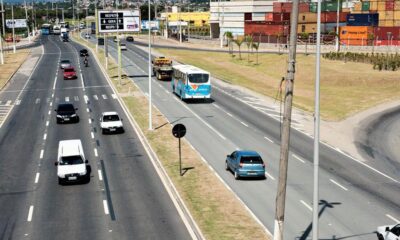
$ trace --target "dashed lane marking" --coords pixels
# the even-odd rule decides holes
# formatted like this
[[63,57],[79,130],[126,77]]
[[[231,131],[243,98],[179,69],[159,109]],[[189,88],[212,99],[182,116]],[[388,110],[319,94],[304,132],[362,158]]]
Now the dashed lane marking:
[[308,205],[305,201],[301,200],[299,201],[307,208],[311,211],[312,211],[312,207]]
[[103,181],[102,172],[101,170],[98,170],[98,173],[99,181]]
[[392,220],[396,223],[400,223],[400,220],[399,220],[388,214],[386,214],[387,217]]
[[44,150],[42,149],[40,153],[40,159],[42,159],[44,154]]
[[27,220],[29,222],[33,221],[32,220],[33,213],[34,207],[32,204],[29,209]]
[[98,96],[97,95],[93,95],[93,98],[96,100],[98,100]]
[[37,184],[39,180],[40,174],[41,173],[36,173],[35,182],[35,184]]
[[349,190],[337,182],[332,179],[329,179],[330,181],[341,188],[346,191],[347,191]]
[[269,142],[274,143],[272,142],[274,141],[269,138],[265,136],[264,135],[264,139],[268,140]]
[[299,161],[303,163],[305,163],[305,161],[298,156],[294,154],[292,154],[293,157]]
[[109,210],[107,200],[103,200],[103,205],[105,214],[108,215],[109,214]]
[[105,99],[106,101],[107,97],[105,94],[104,94],[102,95],[103,99]]

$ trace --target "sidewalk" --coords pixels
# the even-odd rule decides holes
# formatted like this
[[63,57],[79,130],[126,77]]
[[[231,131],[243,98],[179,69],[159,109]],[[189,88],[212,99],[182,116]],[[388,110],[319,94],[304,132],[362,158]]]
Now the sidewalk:
[[[394,102],[386,103],[376,106],[364,111],[351,116],[344,120],[337,122],[331,122],[320,120],[320,140],[335,149],[344,152],[361,161],[365,161],[358,151],[355,145],[355,135],[356,131],[360,130],[360,125],[361,121],[373,115],[384,111],[394,107],[400,105],[400,101],[396,101]],[[229,84],[219,79],[212,78],[217,87],[223,88],[226,92],[236,92],[238,91],[244,94],[245,98],[254,98],[250,101],[257,102],[258,106],[262,105],[263,106],[275,109],[279,109],[280,103],[271,98],[251,91],[243,87]],[[196,39],[181,43],[172,39],[166,39],[163,37],[155,37],[152,43],[165,46],[180,46],[188,48],[195,48],[209,50],[221,50],[218,40],[204,40]],[[312,113],[303,111],[299,109],[293,108],[292,113],[292,127],[302,132],[311,137],[314,135],[314,118]],[[148,39],[147,36],[135,36],[135,42],[147,43]],[[272,50],[271,46],[267,45],[263,45],[262,50]],[[137,46],[146,51],[147,51],[147,47],[141,46]],[[154,55],[160,55],[156,51],[152,50]],[[247,103],[245,99],[241,99]]]
[[[17,49],[21,47],[25,47],[34,43],[37,38],[39,38],[40,35],[38,31],[35,36],[30,36],[30,43],[28,37],[24,38],[21,38],[19,42],[16,42],[16,47]],[[3,41],[3,50],[5,53],[11,51],[12,51],[13,47],[13,42],[9,42]]]

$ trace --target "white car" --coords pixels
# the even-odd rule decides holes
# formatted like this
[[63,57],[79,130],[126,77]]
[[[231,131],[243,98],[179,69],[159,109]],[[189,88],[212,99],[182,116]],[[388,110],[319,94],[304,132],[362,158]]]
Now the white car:
[[120,46],[121,52],[123,50],[127,50],[126,44],[125,43],[121,43]]
[[88,166],[87,167],[88,162],[85,158],[81,141],[82,140],[76,139],[72,140],[63,140],[59,142],[58,155],[56,163],[57,169],[58,183],[61,185],[67,182],[76,182],[82,180],[89,181],[90,177],[87,170]]
[[100,118],[100,125],[103,134],[108,133],[116,133],[118,132],[123,133],[124,131],[122,120],[118,115],[118,113],[116,112],[103,112]]
[[400,224],[396,224],[398,225],[393,225],[381,226],[377,228],[377,236],[379,240],[400,240]]
[[88,39],[92,38],[91,37],[89,34],[85,34],[85,38]]

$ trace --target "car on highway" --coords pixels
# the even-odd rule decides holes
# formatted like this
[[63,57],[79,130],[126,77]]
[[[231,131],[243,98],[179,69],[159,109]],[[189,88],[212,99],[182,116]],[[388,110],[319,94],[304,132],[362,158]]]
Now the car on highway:
[[86,39],[90,39],[91,38],[90,34],[86,33],[85,36]]
[[111,112],[103,112],[100,118],[100,126],[103,134],[110,133],[123,133],[124,131],[122,120],[119,116],[117,112],[109,111]]
[[126,39],[127,42],[134,42],[134,40],[133,36],[127,36]]
[[378,240],[400,240],[400,223],[396,225],[391,225],[381,226],[377,228],[377,234]]
[[104,45],[104,38],[99,37],[98,40],[98,45]]
[[70,60],[64,59],[65,60],[61,60],[60,63],[60,68],[63,69],[67,68],[72,67],[71,62]]
[[87,49],[81,49],[80,52],[80,56],[84,56],[82,57],[86,56],[89,56],[89,53]]
[[57,123],[76,122],[76,123],[79,122],[79,117],[77,113],[75,112],[79,109],[77,107],[76,109],[72,103],[65,102],[67,103],[60,103],[58,104],[56,110],[55,108],[56,113],[56,117]]
[[68,68],[64,68],[64,70],[63,74],[64,80],[71,79],[77,79],[77,75],[75,70],[74,67],[66,67]]
[[88,169],[88,160],[86,160],[83,149],[81,140],[77,139],[70,140],[65,140],[59,141],[58,153],[57,160],[55,164],[57,167],[58,184],[62,185],[68,182],[89,181],[90,177]]
[[246,150],[236,150],[227,156],[225,163],[225,169],[228,171],[232,171],[236,180],[240,179],[242,177],[250,177],[255,178],[253,177],[261,178],[265,179],[265,165],[260,155],[256,151]]
[[125,43],[121,43],[120,45],[120,49],[123,50],[125,50],[126,52],[127,48]]

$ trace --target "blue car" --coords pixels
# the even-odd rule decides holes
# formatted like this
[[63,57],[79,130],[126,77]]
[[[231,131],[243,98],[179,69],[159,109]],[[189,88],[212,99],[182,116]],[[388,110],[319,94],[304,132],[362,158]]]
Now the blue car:
[[225,169],[228,171],[233,171],[235,179],[240,179],[241,177],[245,177],[260,178],[265,179],[265,165],[261,157],[257,152],[253,151],[247,151],[242,150],[238,151],[235,151],[231,154],[227,156],[225,164]]

